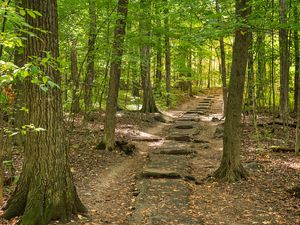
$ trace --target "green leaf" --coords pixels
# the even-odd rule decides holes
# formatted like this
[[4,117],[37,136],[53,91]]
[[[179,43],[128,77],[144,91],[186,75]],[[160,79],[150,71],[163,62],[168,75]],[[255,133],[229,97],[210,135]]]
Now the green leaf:
[[21,16],[25,16],[26,14],[25,10],[21,9],[20,8],[19,12]]
[[28,15],[29,15],[33,18],[35,19],[36,18],[36,14],[32,11],[31,10],[27,10]]
[[48,84],[51,88],[57,87],[56,88],[60,89],[59,85],[58,85],[50,80],[49,79]]
[[42,76],[43,83],[46,84],[47,84],[48,80],[48,77],[44,76],[43,78]]
[[49,91],[48,90],[48,86],[47,88],[45,85],[40,85],[41,90],[45,92]]
[[37,74],[39,72],[39,68],[36,66],[32,66],[31,69],[31,73],[33,74]]

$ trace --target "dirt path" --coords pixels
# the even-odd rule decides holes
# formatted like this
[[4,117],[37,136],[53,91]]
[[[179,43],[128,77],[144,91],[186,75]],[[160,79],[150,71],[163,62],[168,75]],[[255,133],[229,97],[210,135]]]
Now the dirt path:
[[[175,161],[179,159],[174,156],[168,163],[170,169],[177,170],[180,179],[165,183],[162,179],[147,179],[143,184],[141,174],[152,159],[155,163],[150,164],[150,169],[160,165],[159,160],[164,157],[169,161],[170,157],[153,155],[157,149],[174,147],[174,141],[165,139],[170,133],[170,128],[175,124],[167,123],[149,123],[141,126],[132,126],[130,132],[135,131],[140,127],[143,134],[155,135],[161,137],[161,140],[151,141],[135,141],[138,150],[133,156],[125,156],[119,153],[100,152],[91,147],[88,151],[81,152],[86,143],[76,147],[81,151],[72,154],[73,168],[79,193],[89,212],[87,216],[79,216],[68,224],[83,224],[87,225],[106,224],[149,224],[226,224],[230,225],[271,224],[299,224],[300,219],[296,212],[299,210],[300,201],[286,192],[288,185],[300,179],[295,170],[289,169],[280,174],[280,164],[274,166],[272,159],[273,155],[268,154],[260,155],[255,155],[243,146],[242,159],[244,163],[254,159],[265,166],[265,171],[250,171],[251,176],[249,180],[231,184],[219,183],[213,180],[199,183],[186,179],[187,175],[199,181],[211,174],[217,169],[222,153],[222,139],[214,137],[215,130],[223,122],[216,119],[212,122],[213,117],[222,118],[222,105],[221,90],[217,90],[218,95],[214,97],[213,103],[205,114],[199,116],[200,120],[198,124],[200,132],[193,136],[196,142],[179,142],[175,145],[184,149],[190,149],[197,154],[183,160]],[[175,109],[163,113],[171,119],[176,120],[185,112],[193,110],[190,115],[194,115],[193,111],[204,97],[216,94],[207,92],[191,99]],[[254,145],[247,135],[242,145],[248,147]],[[98,134],[92,134],[89,140],[83,139],[92,144]],[[151,220],[144,220],[140,216],[146,213]],[[179,221],[170,223],[166,220],[173,219],[177,216]],[[299,157],[292,162],[295,164],[300,163]],[[179,168],[177,164],[185,165],[188,161],[188,165]],[[168,195],[158,194],[160,190]],[[156,199],[147,197],[156,196]],[[168,208],[167,205],[176,207]]]

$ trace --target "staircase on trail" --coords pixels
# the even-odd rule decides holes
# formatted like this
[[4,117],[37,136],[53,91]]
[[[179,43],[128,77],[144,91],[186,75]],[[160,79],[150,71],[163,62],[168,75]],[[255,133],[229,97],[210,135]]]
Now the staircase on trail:
[[168,130],[169,132],[165,138],[165,142],[159,147],[152,150],[149,154],[149,160],[142,170],[138,184],[139,195],[137,197],[135,209],[129,221],[130,225],[150,224],[153,225],[171,224],[200,225],[204,223],[199,216],[193,214],[190,202],[190,198],[192,193],[192,181],[196,180],[192,175],[191,159],[196,156],[197,151],[191,147],[191,143],[197,141],[196,135],[201,134],[199,121],[205,116],[209,115],[211,107],[215,98],[220,95],[207,94],[205,98],[200,98],[199,104],[195,108],[185,112],[175,120]]

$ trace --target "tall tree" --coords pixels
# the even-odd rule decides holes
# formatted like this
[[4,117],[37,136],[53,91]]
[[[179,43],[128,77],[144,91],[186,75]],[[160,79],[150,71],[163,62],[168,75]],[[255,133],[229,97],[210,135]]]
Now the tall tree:
[[[245,23],[235,30],[235,39],[233,47],[232,64],[229,91],[226,114],[223,144],[223,154],[220,166],[214,173],[215,177],[222,180],[232,182],[247,177],[247,173],[240,161],[240,123],[242,108],[245,78],[248,55],[248,50],[250,39],[250,33],[247,29]],[[246,21],[250,13],[249,0],[236,0],[235,5],[237,18],[239,22]]]
[[[72,213],[84,212],[85,208],[79,199],[74,185],[69,165],[67,149],[64,140],[62,98],[61,91],[57,88],[50,88],[46,93],[37,85],[32,84],[28,79],[25,85],[26,87],[25,96],[27,107],[29,111],[27,120],[36,127],[40,127],[45,129],[45,131],[32,131],[27,133],[24,151],[24,162],[22,171],[16,188],[12,196],[7,203],[6,210],[3,217],[9,219],[15,216],[19,216],[23,214],[21,224],[24,225],[45,225],[52,219],[60,219],[64,221],[68,220]],[[43,1],[35,0],[24,0],[24,8],[40,12],[43,15],[36,18],[26,15],[26,22],[33,27],[30,31],[36,34],[39,38],[28,35],[25,50],[25,62],[30,62],[33,58],[40,59],[44,57],[48,51],[55,60],[59,56],[58,41],[57,0],[47,0]],[[60,85],[60,73],[51,65],[40,66],[41,71],[52,79],[56,84]],[[45,33],[40,31],[48,31]]]
[[[281,28],[279,32],[279,36],[280,56],[280,113],[285,125],[287,123],[289,110],[289,45],[288,32],[287,28]],[[280,16],[280,20],[281,26],[285,26],[287,23],[288,4],[289,4],[287,0],[279,0]]]
[[78,70],[77,47],[77,38],[76,40],[75,38],[71,40],[71,56],[70,54],[71,60],[70,58],[71,64],[71,70],[72,88],[72,98],[71,111],[72,113],[76,113],[80,112],[80,104],[79,85],[79,74]]
[[143,104],[141,112],[147,113],[151,113],[158,112],[153,94],[151,79],[151,50],[150,44],[151,38],[151,8],[152,0],[140,0],[140,6],[141,12],[139,25],[142,39],[140,49],[140,68],[142,81],[143,95]]
[[[226,72],[226,54],[225,49],[224,38],[222,35],[219,39],[220,47],[221,65],[221,73],[222,79],[223,97],[223,110],[224,116],[226,113],[227,95],[227,89]],[[216,12],[220,14],[221,12],[220,4],[219,4],[218,0],[216,0]],[[220,22],[220,19],[219,20]]]
[[165,73],[166,91],[166,105],[169,106],[171,105],[171,96],[170,98],[171,90],[171,53],[170,38],[169,18],[169,11],[168,6],[169,8],[168,0],[163,0],[165,1],[164,18],[164,25],[165,35],[164,39],[165,45]]
[[105,125],[104,129],[105,131],[103,141],[107,150],[112,150],[115,146],[115,136],[116,118],[117,104],[121,73],[122,65],[122,59],[124,48],[124,42],[126,31],[126,22],[128,10],[128,0],[118,0],[118,8],[117,10],[118,18],[116,22],[114,33],[114,40],[112,48],[112,55],[110,73],[109,86],[107,99],[106,104]]
[[97,33],[97,22],[96,5],[96,1],[94,0],[90,0],[88,1],[89,5],[89,38],[88,43],[87,64],[87,69],[84,88],[84,98],[85,112],[88,113],[92,110],[92,106],[93,86],[95,75],[95,48]]
[[[296,30],[294,30],[294,45],[295,63],[295,67],[294,86],[294,112],[298,113],[298,98],[299,92],[298,94],[299,88],[300,70],[300,65],[299,40],[299,32]],[[296,25],[299,21],[299,14],[297,6],[297,4],[294,4],[294,21]]]
[[[295,60],[295,85],[294,98],[295,102],[294,105],[294,110],[297,114],[297,118],[296,137],[295,150],[296,154],[299,154],[300,150],[300,103],[300,64],[299,45],[299,36],[298,31],[295,30],[294,33],[294,40]],[[294,7],[294,13],[295,23],[298,23],[299,21],[299,14],[297,6],[297,4],[295,4]]]

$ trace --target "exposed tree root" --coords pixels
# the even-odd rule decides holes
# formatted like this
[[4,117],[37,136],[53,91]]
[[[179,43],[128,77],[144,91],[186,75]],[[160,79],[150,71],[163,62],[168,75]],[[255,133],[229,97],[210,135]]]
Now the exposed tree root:
[[221,164],[221,166],[214,172],[213,177],[214,177],[218,180],[220,180],[224,182],[234,182],[239,181],[243,179],[247,179],[247,178],[249,175],[245,168],[243,167],[241,163],[240,164],[236,166],[228,164]]

